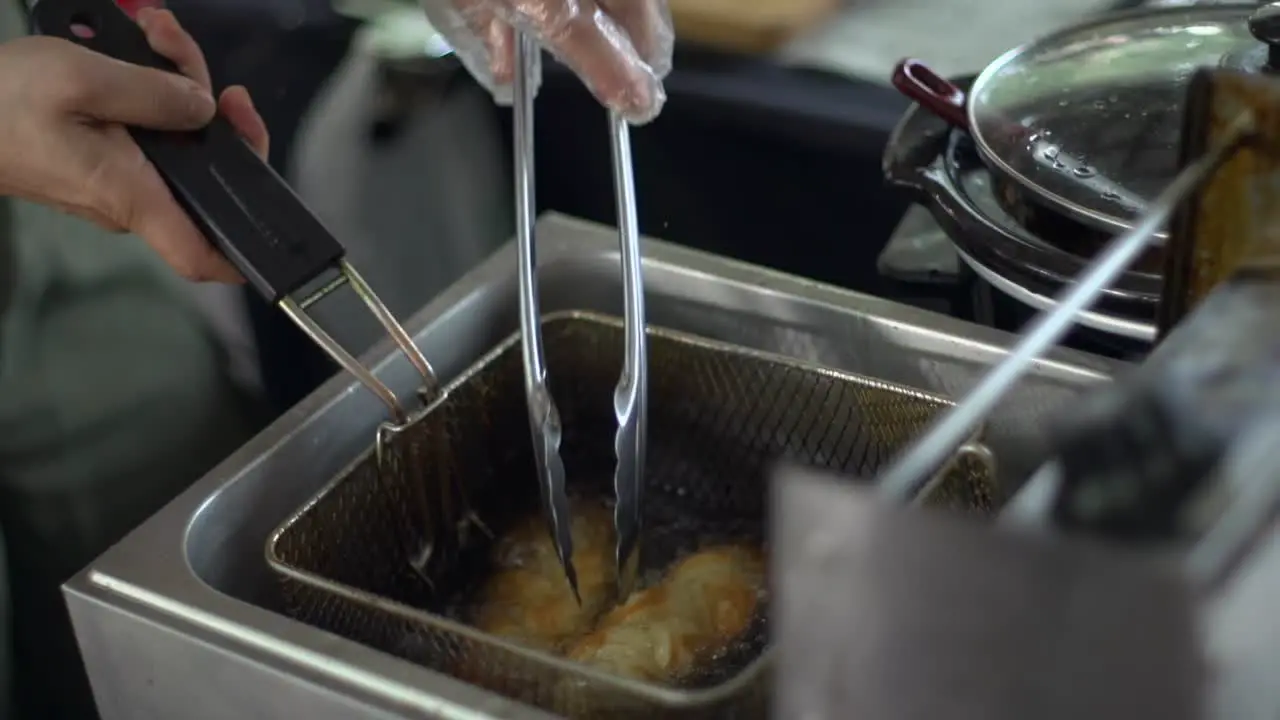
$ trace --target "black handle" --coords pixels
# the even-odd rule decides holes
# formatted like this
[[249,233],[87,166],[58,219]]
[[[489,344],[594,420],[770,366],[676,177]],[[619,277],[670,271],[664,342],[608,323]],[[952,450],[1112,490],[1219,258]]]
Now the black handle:
[[1062,470],[1062,488],[1053,508],[1054,523],[1059,527],[1090,531],[1113,538],[1135,540],[1169,538],[1175,535],[1186,504],[1221,457],[1232,435],[1219,425],[1207,420],[1188,399],[1204,400],[1187,386],[1171,384],[1163,386],[1133,382],[1121,389],[1105,388],[1085,398],[1068,418],[1050,432]]
[[[192,132],[162,132],[130,127],[130,133],[198,227],[267,300],[274,304],[336,265],[346,251],[281,178],[243,142],[228,122],[219,117],[203,130]],[[131,63],[176,72],[175,65],[151,49],[141,29],[111,0],[39,0],[31,12],[36,33],[63,38],[98,52]]]

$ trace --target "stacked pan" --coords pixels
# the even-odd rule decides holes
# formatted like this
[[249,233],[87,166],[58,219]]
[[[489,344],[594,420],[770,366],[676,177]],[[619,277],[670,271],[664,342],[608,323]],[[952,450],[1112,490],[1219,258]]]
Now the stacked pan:
[[[1052,305],[1052,299],[1110,238],[1132,226],[1152,199],[1176,174],[1188,84],[1197,68],[1218,66],[1270,73],[1280,41],[1280,4],[1227,3],[1137,10],[1102,16],[1007,51],[976,76],[946,80],[917,59],[903,60],[894,71],[894,86],[917,102],[895,128],[883,163],[889,181],[909,189],[947,231],[968,271],[1031,314]],[[1163,254],[1158,243],[1106,291],[1095,309],[1080,319],[1083,327],[1141,348],[1151,343],[1163,271]]]

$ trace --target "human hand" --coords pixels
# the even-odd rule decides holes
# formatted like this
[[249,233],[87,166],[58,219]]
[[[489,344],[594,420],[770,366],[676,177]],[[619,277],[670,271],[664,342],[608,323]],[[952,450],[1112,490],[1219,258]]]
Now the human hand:
[[647,122],[659,114],[666,97],[661,83],[672,67],[673,32],[666,0],[420,0],[432,24],[448,39],[463,64],[500,102],[510,103],[514,68],[515,41],[513,27],[528,33],[582,79],[600,102],[635,123]]
[[175,62],[182,75],[120,62],[62,39],[30,36],[0,45],[0,193],[60,208],[92,221],[105,228],[140,235],[179,275],[195,281],[244,282],[238,272],[200,233],[126,129],[126,125],[173,131],[194,130],[206,126],[217,112],[226,118],[264,160],[268,149],[268,132],[244,87],[230,87],[214,101],[208,68],[200,48],[168,10],[141,9],[136,17],[153,50]]

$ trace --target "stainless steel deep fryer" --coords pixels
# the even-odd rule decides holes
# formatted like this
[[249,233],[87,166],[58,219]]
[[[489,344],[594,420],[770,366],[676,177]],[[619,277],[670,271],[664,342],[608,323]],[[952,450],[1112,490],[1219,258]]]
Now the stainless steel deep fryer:
[[[379,470],[372,447],[271,534],[266,550],[269,565],[283,578],[284,608],[299,620],[522,701],[573,717],[724,717],[730,711],[749,717],[764,715],[768,665],[763,616],[745,649],[692,687],[671,690],[615,678],[483,634],[467,626],[458,610],[484,569],[486,537],[482,532],[459,533],[468,505],[497,534],[516,518],[538,511],[539,498],[528,435],[518,334],[507,340],[450,384],[439,401],[424,410],[392,446],[397,457],[418,459],[417,468],[390,461]],[[767,471],[778,461],[791,460],[849,475],[869,477],[951,403],[921,392],[651,326],[649,336],[651,412],[642,568],[663,567],[692,541],[715,536],[764,540]],[[565,430],[563,452],[571,492],[607,496],[612,482],[614,420],[610,392],[622,361],[622,323],[616,319],[581,311],[544,316],[543,327],[551,385],[560,403]],[[971,441],[921,500],[983,513],[992,507],[994,473],[975,427]],[[424,539],[455,549],[424,576],[411,569],[409,558]],[[418,503],[439,487],[465,488],[470,501],[420,512]]]

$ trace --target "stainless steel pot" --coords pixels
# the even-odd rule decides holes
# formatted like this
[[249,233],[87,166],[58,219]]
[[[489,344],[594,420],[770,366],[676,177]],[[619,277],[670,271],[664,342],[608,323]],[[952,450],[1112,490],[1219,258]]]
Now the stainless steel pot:
[[[1128,228],[1158,191],[1174,177],[1189,81],[1196,68],[1222,65],[1269,73],[1280,32],[1280,5],[1235,2],[1134,10],[1104,16],[1064,29],[1004,53],[975,77],[951,82],[932,73],[922,62],[905,59],[895,71],[894,84],[918,102],[895,129],[884,159],[888,180],[911,190],[945,228],[970,271],[1002,296],[1031,308],[1045,309],[1055,295],[1115,233]],[[1148,342],[1155,336],[1154,320],[1161,287],[1163,253],[1158,243],[1105,291],[1093,313],[1080,319],[1080,325],[1129,341]]]
[[1071,221],[1109,234],[1128,229],[1176,173],[1178,143],[1189,81],[1197,67],[1228,65],[1262,71],[1269,68],[1270,48],[1280,37],[1270,18],[1279,4],[1236,3],[1185,8],[1145,9],[1108,15],[1065,29],[1006,52],[981,72],[966,93],[932,72],[921,61],[905,60],[895,69],[894,82],[899,89],[972,136],[977,153],[1016,204],[1039,207]]

